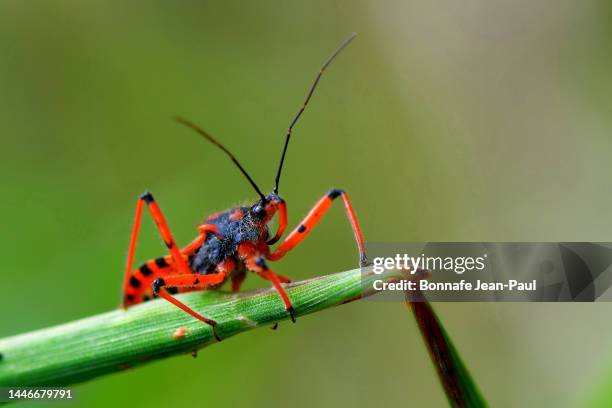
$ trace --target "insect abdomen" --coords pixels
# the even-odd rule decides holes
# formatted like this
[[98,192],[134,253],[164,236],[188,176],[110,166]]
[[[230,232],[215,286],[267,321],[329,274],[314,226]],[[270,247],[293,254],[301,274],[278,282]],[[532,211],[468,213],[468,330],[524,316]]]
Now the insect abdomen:
[[129,306],[153,299],[152,288],[152,282],[156,279],[167,275],[173,273],[174,269],[172,265],[172,260],[170,256],[164,256],[146,262],[132,272],[128,282],[128,287],[125,292],[123,302],[124,306]]

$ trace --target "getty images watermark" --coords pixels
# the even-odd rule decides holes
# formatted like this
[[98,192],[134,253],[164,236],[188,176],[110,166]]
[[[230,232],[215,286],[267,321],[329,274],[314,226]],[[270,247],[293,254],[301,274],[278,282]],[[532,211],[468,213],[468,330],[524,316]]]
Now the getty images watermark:
[[[425,277],[429,271],[444,272],[452,272],[460,275],[466,272],[486,270],[487,253],[477,257],[465,256],[427,256],[423,254],[415,257],[405,253],[396,255],[392,257],[374,257],[372,269],[375,274],[382,274],[387,271],[402,271],[415,277],[418,271],[422,271]],[[535,291],[537,286],[537,280],[533,279],[529,282],[521,282],[515,279],[510,279],[506,282],[484,281],[478,279],[473,283],[467,280],[435,282],[419,275],[419,279],[405,279],[390,283],[380,279],[373,281],[373,288],[377,291],[389,290],[410,291],[470,291],[474,290],[493,291],[515,290],[520,291]]]
[[363,270],[365,290],[380,292],[382,296],[374,296],[373,300],[403,300],[405,292],[413,292],[433,301],[612,301],[612,243],[582,243],[368,243],[368,250],[372,264]]

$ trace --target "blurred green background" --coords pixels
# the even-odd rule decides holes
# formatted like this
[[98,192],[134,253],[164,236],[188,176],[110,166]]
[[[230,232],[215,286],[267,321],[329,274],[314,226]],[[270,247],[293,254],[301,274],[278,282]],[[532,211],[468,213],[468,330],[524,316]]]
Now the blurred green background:
[[[178,113],[202,125],[233,150],[263,189],[271,190],[284,132],[322,61],[352,31],[360,36],[331,67],[296,131],[289,152],[281,190],[289,205],[290,224],[294,225],[330,186],[348,190],[368,241],[465,241],[612,240],[612,193],[608,176],[612,168],[612,4],[608,1],[448,1],[435,2],[375,1],[157,2],[79,1],[29,2],[4,0],[0,5],[0,78],[2,258],[2,296],[0,302],[0,336],[14,335],[116,308],[136,197],[147,188],[156,195],[180,244],[189,242],[203,216],[255,198],[248,184],[221,153],[170,119]],[[78,386],[79,406],[177,405],[228,406],[444,406],[446,401],[411,315],[399,304],[356,303],[300,319],[296,325],[282,324],[278,331],[257,330],[203,350],[197,359],[176,357]],[[612,328],[609,304],[481,304],[435,304],[487,400],[496,407],[582,405],[610,375]],[[277,271],[297,279],[354,268],[358,260],[352,235],[339,205],[298,249],[274,266]],[[146,218],[137,258],[141,260],[165,253],[151,221]],[[246,288],[267,286],[259,278],[249,277]]]

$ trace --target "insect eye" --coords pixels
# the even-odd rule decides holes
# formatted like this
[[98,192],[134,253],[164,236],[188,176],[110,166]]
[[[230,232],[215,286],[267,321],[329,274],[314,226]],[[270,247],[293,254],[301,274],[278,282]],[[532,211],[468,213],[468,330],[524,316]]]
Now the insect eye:
[[252,210],[255,215],[260,218],[264,218],[266,214],[266,212],[265,208],[261,205],[257,204],[259,205],[254,206]]

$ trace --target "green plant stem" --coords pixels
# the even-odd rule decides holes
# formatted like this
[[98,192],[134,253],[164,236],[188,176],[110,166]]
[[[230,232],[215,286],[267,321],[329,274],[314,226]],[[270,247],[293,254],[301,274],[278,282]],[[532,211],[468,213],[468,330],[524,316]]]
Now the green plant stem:
[[[207,345],[216,343],[210,326],[202,323],[162,299],[158,299],[124,310],[117,310],[76,321],[0,340],[0,386],[64,386],[88,380],[106,374],[122,370],[154,360],[182,353],[191,353]],[[288,318],[282,301],[275,290],[260,290],[251,292],[233,293],[210,291],[186,293],[178,296],[186,304],[218,322],[218,332],[224,340],[237,334],[259,327],[273,324]],[[297,317],[355,300],[373,293],[361,289],[371,287],[370,280],[379,279],[386,281],[397,280],[400,276],[399,272],[391,272],[380,275],[370,274],[363,276],[359,268],[350,271],[324,276],[287,285],[287,291],[294,305]]]
[[472,377],[434,311],[423,295],[419,293],[415,294],[406,293],[407,304],[413,313],[441,383],[451,406],[456,407],[488,407]]

